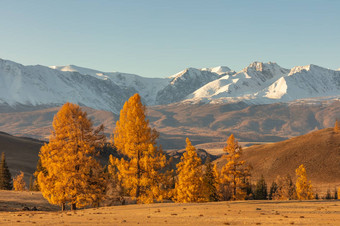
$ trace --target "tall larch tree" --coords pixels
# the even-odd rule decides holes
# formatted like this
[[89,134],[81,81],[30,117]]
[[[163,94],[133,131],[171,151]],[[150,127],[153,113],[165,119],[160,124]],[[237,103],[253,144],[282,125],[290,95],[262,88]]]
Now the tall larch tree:
[[242,148],[235,139],[233,134],[227,139],[227,144],[224,148],[224,152],[227,154],[223,157],[228,161],[223,167],[221,171],[221,179],[224,192],[230,193],[230,197],[226,197],[229,195],[224,195],[226,199],[237,200],[242,200],[246,198],[246,190],[247,186],[246,182],[250,175],[250,167],[246,165],[245,161],[240,160],[242,153]]
[[297,198],[300,200],[309,200],[314,198],[314,194],[313,196],[311,181],[308,181],[307,176],[306,170],[303,164],[301,164],[296,170],[297,181],[296,182],[296,190]]
[[41,148],[39,156],[41,160],[41,166],[43,170],[38,171],[38,181],[40,189],[43,195],[50,203],[60,205],[64,211],[65,205],[70,205],[73,210],[77,208],[96,203],[102,198],[106,186],[105,181],[105,174],[101,165],[96,159],[98,153],[96,148],[102,145],[105,140],[103,132],[103,125],[95,129],[91,121],[78,105],[70,103],[65,103],[54,117],[53,124],[53,130],[48,142]]
[[109,170],[115,174],[115,176],[127,194],[134,198],[139,203],[151,203],[156,200],[161,201],[165,194],[162,186],[164,183],[164,178],[161,171],[165,166],[166,162],[166,158],[161,148],[157,146],[156,141],[159,135],[157,131],[149,126],[149,120],[146,119],[145,108],[141,101],[139,94],[135,94],[124,104],[123,108],[120,112],[120,117],[116,124],[112,143],[123,156],[125,157],[120,159],[110,156],[110,161]]
[[181,158],[181,161],[177,165],[177,170],[178,180],[175,186],[175,201],[183,203],[196,202],[201,202],[206,200],[203,193],[203,179],[202,175],[203,175],[201,163],[201,159],[197,155],[195,147],[193,146],[188,138],[186,138],[186,150]]
[[6,162],[5,155],[5,154],[3,151],[1,155],[0,168],[0,190],[12,190],[12,178]]

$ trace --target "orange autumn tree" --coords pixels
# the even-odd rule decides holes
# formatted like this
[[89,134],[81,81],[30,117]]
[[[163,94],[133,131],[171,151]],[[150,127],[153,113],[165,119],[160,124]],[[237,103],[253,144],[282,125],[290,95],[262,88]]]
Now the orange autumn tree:
[[24,180],[24,172],[20,171],[20,175],[19,173],[14,179],[13,177],[13,187],[15,191],[22,191],[26,190],[26,184]]
[[181,158],[181,161],[176,165],[177,169],[178,179],[175,186],[175,201],[184,203],[193,202],[199,202],[206,201],[203,187],[203,172],[201,166],[201,160],[198,156],[196,152],[195,147],[193,146],[188,138],[186,138],[186,151]]
[[314,194],[313,196],[311,181],[308,181],[307,176],[306,170],[303,164],[301,164],[296,170],[297,181],[296,182],[296,190],[297,198],[300,200],[310,200],[314,198]]
[[117,178],[119,184],[123,187],[124,191],[139,202],[137,203],[151,203],[155,200],[161,201],[165,195],[162,185],[164,185],[164,178],[161,172],[162,168],[164,168],[166,163],[166,158],[161,148],[157,146],[156,141],[158,134],[156,130],[150,128],[149,123],[145,115],[145,107],[142,103],[139,94],[135,94],[124,104],[123,108],[120,112],[120,117],[116,124],[116,127],[114,131],[113,144],[125,157],[120,159],[110,156],[109,172],[111,176]]
[[102,198],[105,187],[105,175],[102,167],[99,162],[95,159],[97,155],[96,147],[102,145],[105,140],[103,133],[103,125],[94,130],[92,122],[87,116],[87,113],[82,111],[78,105],[66,102],[54,117],[53,124],[53,130],[48,143],[44,144],[40,151],[39,156],[41,160],[41,164],[44,169],[38,173],[38,181],[40,189],[43,195],[50,203],[54,204],[61,205],[63,211],[65,208],[65,204],[70,205],[72,209],[96,203]]
[[250,167],[246,166],[245,161],[240,160],[242,153],[242,148],[235,139],[233,134],[227,139],[227,144],[223,149],[226,154],[224,157],[227,161],[227,162],[223,167],[220,174],[221,178],[220,180],[222,183],[222,196],[226,199],[237,200],[241,200],[245,199],[246,195],[246,189],[247,185],[246,182],[248,178],[249,180],[250,174]]

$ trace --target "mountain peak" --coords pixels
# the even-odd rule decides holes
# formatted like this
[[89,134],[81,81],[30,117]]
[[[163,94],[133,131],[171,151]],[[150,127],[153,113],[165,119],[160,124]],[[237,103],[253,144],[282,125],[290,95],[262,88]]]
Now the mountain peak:
[[216,66],[218,67],[206,68],[202,68],[201,71],[209,71],[220,75],[225,74],[232,71],[231,70],[229,67],[225,66]]
[[242,70],[244,72],[248,72],[250,70],[261,71],[268,70],[273,71],[278,70],[282,70],[283,68],[278,65],[278,64],[274,62],[270,62],[266,63],[256,61],[252,63],[247,67]]
[[330,70],[313,64],[308,64],[310,65],[300,66],[296,66],[291,69],[289,75],[290,76],[296,73],[298,73],[304,71],[313,71],[318,70],[316,71]]

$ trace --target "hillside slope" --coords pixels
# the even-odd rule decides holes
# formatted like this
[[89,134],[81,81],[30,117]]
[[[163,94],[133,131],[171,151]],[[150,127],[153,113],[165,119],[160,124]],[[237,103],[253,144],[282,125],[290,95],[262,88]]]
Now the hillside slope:
[[[334,133],[333,128],[328,128],[313,132],[284,141],[271,144],[260,145],[249,147],[244,150],[243,160],[252,165],[253,169],[252,174],[255,181],[258,178],[263,174],[266,180],[271,183],[276,177],[278,175],[282,176],[291,175],[294,180],[295,178],[295,169],[303,163],[306,168],[308,176],[317,189],[324,190],[329,188],[333,189],[335,186],[340,187],[340,180],[339,176],[340,168],[340,133]],[[217,162],[219,169],[227,161],[221,158],[217,160]]]
[[38,154],[43,143],[43,142],[36,140],[28,138],[17,137],[10,135],[6,133],[0,132],[0,153],[5,152],[6,157],[6,161],[12,175],[12,178],[20,172],[18,171],[23,171],[25,174],[25,179],[27,183],[29,181],[29,177],[33,174],[36,169],[38,158]]

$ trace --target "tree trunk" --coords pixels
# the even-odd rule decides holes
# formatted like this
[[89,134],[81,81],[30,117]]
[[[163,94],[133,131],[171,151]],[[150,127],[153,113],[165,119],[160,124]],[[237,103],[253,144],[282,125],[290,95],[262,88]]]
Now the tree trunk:
[[233,194],[234,192],[233,196],[233,200],[236,200],[236,188],[237,190],[236,185],[236,180],[234,177],[233,185],[234,183]]
[[76,210],[76,205],[77,204],[73,203],[71,205],[71,210]]
[[138,151],[137,156],[137,182],[136,195],[136,199],[138,203],[138,199],[140,195],[140,179],[141,175],[139,174],[141,174],[140,163],[140,151]]
[[65,203],[62,203],[61,206],[61,211],[65,211]]

